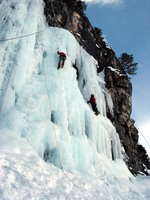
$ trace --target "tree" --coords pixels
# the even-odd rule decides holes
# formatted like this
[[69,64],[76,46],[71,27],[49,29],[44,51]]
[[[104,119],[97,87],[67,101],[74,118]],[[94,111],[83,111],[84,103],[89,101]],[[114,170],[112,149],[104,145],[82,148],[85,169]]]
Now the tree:
[[68,5],[72,8],[70,9],[74,9],[78,11],[83,12],[86,10],[87,6],[85,2],[86,1],[76,0],[62,0],[63,3],[67,3],[67,5]]
[[120,63],[124,70],[127,75],[132,75],[130,76],[136,75],[137,67],[138,63],[134,63],[134,61],[133,54],[130,55],[126,53],[122,53],[120,57],[119,58]]
[[76,7],[82,11],[84,12],[86,10],[87,4],[86,6],[85,1],[77,0],[76,3]]
[[95,33],[99,36],[102,36],[102,30],[96,27],[94,27],[94,29]]

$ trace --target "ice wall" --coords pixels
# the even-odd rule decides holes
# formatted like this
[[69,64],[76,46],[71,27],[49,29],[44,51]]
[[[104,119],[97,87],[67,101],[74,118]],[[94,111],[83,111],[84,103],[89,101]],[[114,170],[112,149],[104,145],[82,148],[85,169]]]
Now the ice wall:
[[[120,141],[115,129],[112,124],[106,116],[106,100],[111,111],[113,111],[113,107],[111,99],[105,87],[104,77],[103,73],[97,75],[96,66],[96,62],[77,42],[71,33],[66,30],[55,28],[49,28],[44,26],[43,6],[42,1],[30,1],[24,0],[20,2],[2,2],[9,10],[9,14],[3,10],[0,13],[2,20],[0,26],[3,39],[20,36],[28,35],[28,36],[13,40],[9,40],[1,43],[2,50],[0,60],[1,65],[0,74],[1,79],[0,86],[1,95],[0,103],[1,107],[0,120],[0,129],[9,129],[27,140],[38,155],[46,161],[66,170],[92,173],[100,170],[101,163],[104,158],[113,163],[112,159],[122,159],[121,152]],[[89,100],[91,93],[95,94],[100,115],[96,116],[87,102]],[[57,70],[58,59],[57,50],[63,51],[68,55],[63,69]],[[77,70],[72,66],[76,63],[78,70],[79,76],[77,81]],[[37,32],[37,34],[29,35],[29,34]]]

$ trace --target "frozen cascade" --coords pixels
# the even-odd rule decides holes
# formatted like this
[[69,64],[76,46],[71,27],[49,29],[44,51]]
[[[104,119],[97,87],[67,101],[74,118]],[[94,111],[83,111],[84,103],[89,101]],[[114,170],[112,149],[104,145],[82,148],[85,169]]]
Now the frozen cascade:
[[[97,62],[78,44],[73,36],[68,31],[57,28],[49,28],[45,22],[45,18],[43,12],[43,0],[0,0],[0,41],[1,39],[0,58],[0,199],[15,200],[30,200],[37,199],[52,200],[61,199],[108,200],[112,199],[123,200],[129,199],[136,200],[145,200],[150,196],[149,177],[133,177],[122,160],[120,141],[115,129],[111,122],[106,116],[106,104],[113,115],[113,106],[111,97],[105,87],[104,77],[104,73],[97,74],[96,69]],[[96,117],[87,101],[89,100],[91,93],[94,93],[97,99],[98,108],[101,114]],[[63,69],[57,70],[58,59],[57,48],[62,51],[66,52],[67,58]],[[79,75],[73,66],[75,63],[78,68]],[[8,40],[10,37],[15,39]],[[5,38],[6,42],[2,42]]]
[[[77,42],[72,34],[65,30],[57,28],[45,28],[45,24],[42,7],[43,9],[42,1],[35,1],[38,5],[35,10],[35,2],[28,0],[19,2],[14,0],[14,4],[3,1],[1,2],[9,7],[10,13],[1,12],[1,16],[2,20],[0,26],[2,27],[3,39],[27,34],[37,32],[35,31],[46,30],[33,36],[5,42],[1,44],[3,51],[0,60],[2,67],[0,73],[1,103],[4,95],[4,100],[1,113],[1,128],[13,131],[18,135],[26,139],[40,157],[46,156],[46,161],[52,163],[61,168],[62,166],[65,170],[72,171],[77,170],[81,172],[91,172],[99,171],[99,166],[102,165],[101,161],[104,157],[111,161],[113,153],[114,159],[122,159],[120,141],[115,129],[111,122],[106,116],[106,99],[110,110],[112,111],[113,107],[111,99],[105,87],[104,77],[103,73],[97,74],[95,62],[94,58],[87,53]],[[98,109],[101,114],[96,117],[87,102],[93,92],[96,96]],[[63,69],[57,70],[58,57],[57,52],[57,48],[67,54],[67,58]],[[79,78],[77,81],[77,73],[73,65],[75,61],[79,70]]]

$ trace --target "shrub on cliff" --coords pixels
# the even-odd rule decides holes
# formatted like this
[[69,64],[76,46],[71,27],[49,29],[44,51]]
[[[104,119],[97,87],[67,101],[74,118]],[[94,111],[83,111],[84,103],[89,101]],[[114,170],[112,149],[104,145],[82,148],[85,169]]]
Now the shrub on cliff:
[[133,54],[130,55],[126,53],[122,53],[120,57],[119,58],[120,63],[126,74],[130,76],[130,75],[132,76],[137,74],[136,72],[137,70],[137,65],[139,64],[134,62]]
[[77,7],[82,11],[84,12],[86,10],[87,4],[86,6],[85,1],[83,1],[77,0],[76,3]]

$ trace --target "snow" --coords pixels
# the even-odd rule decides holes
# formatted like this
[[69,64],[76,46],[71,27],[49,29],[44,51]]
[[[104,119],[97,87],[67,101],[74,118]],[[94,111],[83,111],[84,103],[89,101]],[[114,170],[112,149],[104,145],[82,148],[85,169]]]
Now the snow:
[[[141,176],[133,177],[122,159],[121,147],[120,140],[115,128],[111,122],[106,116],[106,104],[113,115],[113,106],[110,94],[105,87],[104,73],[97,74],[96,66],[96,62],[77,42],[71,33],[66,30],[57,28],[47,27],[43,13],[43,2],[40,0],[36,1],[26,0],[19,1],[15,0],[3,1],[0,4],[0,14],[1,18],[0,27],[1,39],[15,38],[1,43],[0,72],[0,163],[0,199],[10,200],[37,199],[51,200],[56,199],[109,199],[130,199],[135,200],[147,199],[150,195],[149,178]],[[87,102],[92,94],[96,95],[97,105],[100,115],[96,116]],[[57,50],[65,52],[67,56],[63,69],[57,69],[58,59]],[[77,73],[73,65],[76,63],[79,73],[79,77],[77,81]],[[28,35],[29,36],[16,39],[16,37]],[[37,31],[37,34],[29,35]]]
[[126,75],[119,72],[121,71],[110,66],[108,66],[109,69],[117,74],[117,75],[122,76],[126,76]]

